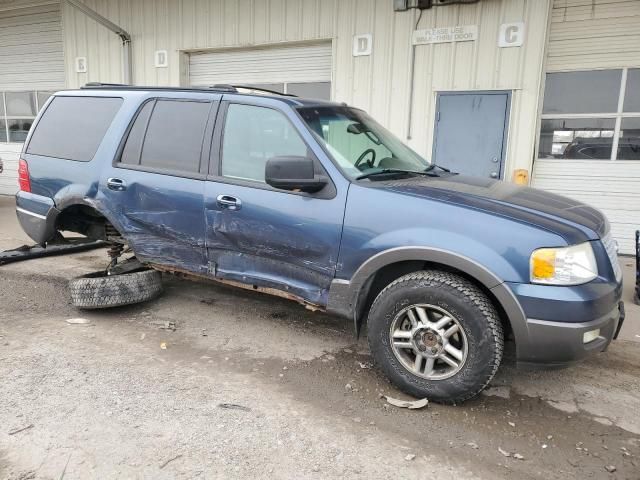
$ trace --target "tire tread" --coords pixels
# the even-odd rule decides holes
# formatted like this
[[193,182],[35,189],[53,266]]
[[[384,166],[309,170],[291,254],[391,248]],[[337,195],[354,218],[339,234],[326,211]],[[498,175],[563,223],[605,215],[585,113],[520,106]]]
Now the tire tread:
[[458,291],[465,300],[471,302],[481,311],[489,326],[495,345],[494,354],[492,358],[490,371],[482,380],[477,383],[477,388],[450,399],[440,401],[440,403],[451,404],[461,403],[476,396],[486,388],[495,375],[501,363],[504,351],[504,334],[502,324],[494,305],[484,292],[472,282],[456,274],[439,270],[424,270],[407,274],[393,281],[380,292],[372,304],[370,311],[374,311],[378,303],[392,291],[403,288],[408,283],[417,282],[428,287],[434,287],[445,285]]

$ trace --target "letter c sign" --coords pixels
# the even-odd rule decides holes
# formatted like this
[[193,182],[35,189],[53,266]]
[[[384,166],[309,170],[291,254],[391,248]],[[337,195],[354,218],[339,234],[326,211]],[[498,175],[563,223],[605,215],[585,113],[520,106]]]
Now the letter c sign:
[[498,41],[498,47],[502,48],[522,46],[524,41],[524,31],[525,27],[524,22],[511,23],[501,24],[500,27]]

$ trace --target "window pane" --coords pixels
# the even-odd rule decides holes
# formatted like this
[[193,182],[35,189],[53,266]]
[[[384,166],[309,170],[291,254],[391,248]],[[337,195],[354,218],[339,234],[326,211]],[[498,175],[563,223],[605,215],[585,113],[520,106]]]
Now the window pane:
[[621,80],[621,70],[603,70],[601,71],[569,72],[561,73],[550,73],[546,75],[546,79],[543,110],[543,114],[590,113],[613,113],[617,112]]
[[615,125],[615,119],[555,119],[551,120],[542,120],[538,158],[546,158],[589,159],[610,159]]
[[37,92],[38,109],[41,110],[50,96],[54,93],[52,92]]
[[33,119],[8,119],[7,121],[9,132],[9,142],[23,143],[26,139],[33,122]]
[[624,111],[627,112],[640,112],[640,69],[629,69],[627,76],[627,83],[625,92]]
[[6,122],[4,120],[0,119],[0,142],[7,142]]
[[287,83],[287,93],[293,94],[302,97],[325,100],[330,100],[331,82],[312,82],[308,83]]
[[640,118],[624,118],[622,121],[619,142],[617,159],[622,160],[640,160]]
[[223,137],[222,154],[222,172],[224,176],[264,182],[265,168],[268,159],[278,156],[307,156],[307,150],[306,145],[290,122],[282,113],[272,109],[247,105],[231,104],[228,109]]
[[122,163],[136,165],[140,164],[140,156],[144,134],[146,129],[147,123],[155,102],[153,101],[148,101],[139,113],[131,129],[122,153],[120,161]]
[[59,158],[81,161],[88,161],[92,160],[105,134],[122,103],[122,98],[94,97],[61,97],[55,98],[49,106],[39,122],[27,148],[27,153]]
[[6,92],[7,116],[35,116],[37,112],[35,102],[35,96],[34,92]]
[[149,167],[190,172],[198,172],[205,128],[211,104],[207,102],[179,101],[158,100],[156,104],[150,119],[142,151],[140,164]]

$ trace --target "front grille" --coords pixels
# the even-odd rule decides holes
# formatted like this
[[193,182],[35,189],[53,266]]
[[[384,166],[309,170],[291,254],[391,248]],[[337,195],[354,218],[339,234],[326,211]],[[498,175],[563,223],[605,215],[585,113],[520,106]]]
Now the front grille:
[[609,231],[601,240],[607,253],[613,269],[615,276],[616,280],[620,280],[622,276],[622,270],[618,259],[617,250],[617,244]]

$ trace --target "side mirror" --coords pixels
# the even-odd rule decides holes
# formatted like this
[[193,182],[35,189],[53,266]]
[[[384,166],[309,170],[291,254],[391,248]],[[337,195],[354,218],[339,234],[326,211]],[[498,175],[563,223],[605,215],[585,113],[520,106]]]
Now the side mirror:
[[324,188],[328,181],[326,177],[320,175],[316,175],[314,167],[314,160],[310,158],[301,156],[277,156],[269,159],[266,164],[265,171],[265,180],[267,184],[275,188],[292,191],[299,191],[311,193],[317,192]]

